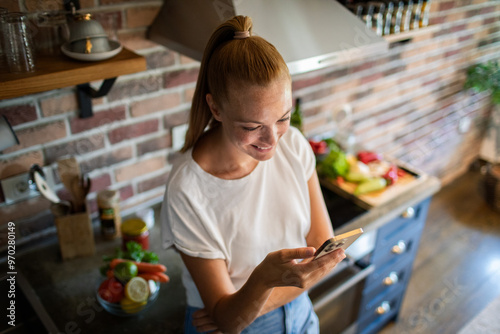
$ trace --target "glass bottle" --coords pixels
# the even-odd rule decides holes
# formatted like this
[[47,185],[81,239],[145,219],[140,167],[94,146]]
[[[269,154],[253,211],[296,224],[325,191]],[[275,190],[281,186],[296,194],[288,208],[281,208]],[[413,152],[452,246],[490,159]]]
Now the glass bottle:
[[405,13],[403,23],[403,31],[409,31],[411,26],[411,21],[413,13],[413,1],[411,0],[409,0]]
[[405,6],[403,1],[400,1],[398,5],[394,27],[394,33],[397,34],[401,32],[403,15]]
[[119,192],[110,190],[103,190],[98,193],[97,198],[97,202],[99,210],[99,215],[101,226],[101,233],[104,238],[109,240],[117,238],[121,233],[121,221],[119,201],[120,201]]
[[389,35],[391,32],[392,20],[393,16],[394,6],[393,2],[389,2],[387,10],[385,16],[385,22],[383,35]]
[[428,0],[424,2],[422,7],[422,11],[420,23],[420,27],[424,27],[428,26],[429,21],[430,5],[431,0]]
[[376,29],[376,33],[378,36],[382,36],[384,31],[384,18],[385,8],[385,4],[381,3],[383,4],[380,4],[379,9],[377,14]]
[[419,0],[414,13],[414,16],[412,25],[413,29],[418,29],[420,26],[421,15],[422,13],[423,0]]
[[290,123],[293,126],[300,130],[300,132],[303,132],[303,116],[301,108],[301,99],[297,97],[295,104],[295,108],[291,116]]
[[367,14],[365,17],[366,27],[369,29],[373,29],[373,21],[374,9],[374,5],[372,4],[370,4],[368,8]]

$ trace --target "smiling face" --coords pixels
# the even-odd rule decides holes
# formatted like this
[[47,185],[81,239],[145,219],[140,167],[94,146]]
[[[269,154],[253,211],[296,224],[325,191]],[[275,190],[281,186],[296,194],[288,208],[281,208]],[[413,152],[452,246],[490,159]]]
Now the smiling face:
[[291,91],[291,84],[288,78],[275,80],[266,86],[234,84],[229,93],[228,101],[222,102],[220,106],[216,105],[211,94],[207,94],[207,101],[215,119],[221,123],[222,136],[223,140],[236,156],[248,156],[258,161],[264,161],[269,159],[273,156],[279,140],[288,129],[292,106]]

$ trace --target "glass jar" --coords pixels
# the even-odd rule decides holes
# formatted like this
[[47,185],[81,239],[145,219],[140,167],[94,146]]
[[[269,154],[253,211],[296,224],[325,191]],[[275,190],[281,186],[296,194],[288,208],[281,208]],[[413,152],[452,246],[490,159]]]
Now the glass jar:
[[127,242],[134,241],[140,244],[144,250],[149,249],[149,231],[146,223],[142,220],[137,218],[132,218],[134,219],[129,219],[123,222],[121,226],[122,238],[122,247],[124,251],[127,250],[126,247]]
[[98,193],[97,197],[97,201],[99,210],[99,214],[101,225],[101,232],[104,238],[109,240],[114,239],[120,235],[121,218],[120,213],[120,207],[119,203],[120,199],[118,191],[107,190],[103,190]]

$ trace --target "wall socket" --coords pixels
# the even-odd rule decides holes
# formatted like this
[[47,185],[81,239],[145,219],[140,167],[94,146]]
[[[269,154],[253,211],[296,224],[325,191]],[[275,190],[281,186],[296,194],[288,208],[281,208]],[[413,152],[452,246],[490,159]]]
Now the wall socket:
[[[0,182],[5,199],[5,204],[9,205],[20,201],[25,200],[39,196],[40,194],[36,187],[36,185],[30,181],[30,173],[24,173],[5,179],[1,180]],[[51,168],[49,167],[42,168],[45,175],[45,178],[48,184],[53,189],[55,184]]]
[[188,128],[188,124],[182,124],[171,129],[172,141],[172,146],[173,150],[179,150],[183,147],[185,140],[185,135]]

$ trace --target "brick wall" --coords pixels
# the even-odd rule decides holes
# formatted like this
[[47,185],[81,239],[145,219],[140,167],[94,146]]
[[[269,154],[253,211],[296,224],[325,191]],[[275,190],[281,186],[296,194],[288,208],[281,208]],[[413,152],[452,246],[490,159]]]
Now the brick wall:
[[[472,64],[498,58],[500,51],[500,2],[482,0],[432,1],[430,27],[415,34],[411,41],[392,43],[388,52],[380,56],[354,61],[293,77],[293,97],[301,97],[305,114],[305,130],[309,136],[334,128],[341,109],[348,103],[352,109],[351,125],[358,142],[369,148],[395,156],[439,178],[445,183],[459,175],[476,156],[490,109],[488,94],[474,94],[464,91],[465,69]],[[80,0],[81,5],[107,26],[110,17],[116,26],[119,40],[127,47],[146,57],[148,71],[119,77],[110,93],[105,97],[93,101],[95,115],[89,119],[78,119],[75,89],[71,87],[13,99],[0,101],[0,113],[9,118],[22,144],[6,150],[0,156],[0,180],[25,172],[35,163],[51,167],[55,174],[57,158],[69,155],[76,156],[82,168],[93,180],[89,201],[92,211],[96,210],[95,196],[97,191],[107,188],[120,190],[123,212],[131,212],[140,205],[155,203],[161,200],[170,167],[169,157],[172,153],[172,128],[185,124],[198,72],[199,63],[147,40],[145,34],[163,1],[113,0]],[[6,206],[0,195],[0,232],[11,219],[18,222],[19,242],[54,232],[46,200],[41,197]],[[57,6],[61,1],[11,0],[1,4],[12,10],[36,11]],[[459,124],[465,118],[471,119],[471,128],[463,134],[459,130]],[[67,196],[59,182],[56,188],[62,197]]]

